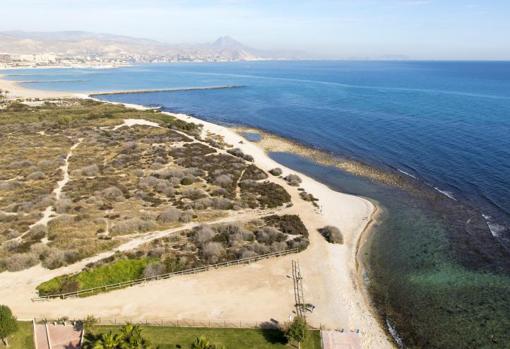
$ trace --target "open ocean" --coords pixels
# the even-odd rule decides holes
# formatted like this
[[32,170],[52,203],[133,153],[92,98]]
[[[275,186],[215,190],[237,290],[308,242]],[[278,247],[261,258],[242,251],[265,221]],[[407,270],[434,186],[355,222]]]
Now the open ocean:
[[[366,279],[383,322],[397,341],[409,348],[510,348],[510,62],[346,62],[259,62],[150,65],[113,69],[63,69],[3,71],[7,79],[22,81],[29,88],[83,92],[152,89],[183,89],[179,91],[105,95],[101,99],[160,107],[165,110],[190,114],[214,122],[255,127],[324,151],[336,156],[361,162],[396,178],[407,185],[393,186],[354,176],[291,154],[273,153],[272,157],[337,189],[377,200],[385,210],[383,216],[366,251]],[[215,86],[227,88],[185,90]]]

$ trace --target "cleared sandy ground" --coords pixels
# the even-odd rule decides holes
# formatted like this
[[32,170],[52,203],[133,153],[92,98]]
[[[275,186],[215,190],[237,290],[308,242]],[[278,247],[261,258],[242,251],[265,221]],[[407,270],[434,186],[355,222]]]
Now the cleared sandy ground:
[[[283,180],[272,177],[274,181],[284,186],[292,196],[294,206],[281,212],[299,214],[310,232],[310,247],[300,254],[262,261],[248,265],[233,267],[153,282],[87,298],[31,302],[38,284],[57,275],[79,270],[87,261],[55,270],[49,271],[39,266],[21,272],[0,274],[0,302],[10,306],[19,318],[57,318],[62,316],[81,318],[91,314],[104,319],[131,320],[175,320],[264,322],[273,319],[283,322],[293,315],[294,299],[291,271],[291,260],[299,260],[304,281],[304,295],[306,303],[315,304],[315,309],[307,318],[313,326],[321,326],[330,329],[360,330],[363,348],[389,348],[393,347],[373,315],[358,285],[356,267],[356,251],[359,238],[369,222],[374,211],[374,205],[366,199],[337,192],[306,176],[299,174],[303,181],[301,186],[318,198],[321,210],[315,209],[311,204],[300,199],[296,188],[288,186]],[[296,173],[274,162],[255,144],[247,141],[230,129],[195,119],[186,115],[176,115],[184,120],[197,122],[204,125],[204,132],[209,131],[223,136],[226,142],[238,147],[255,158],[256,165],[265,170],[280,166],[285,174]],[[344,235],[345,245],[333,245],[326,242],[316,230],[328,224],[338,226]]]

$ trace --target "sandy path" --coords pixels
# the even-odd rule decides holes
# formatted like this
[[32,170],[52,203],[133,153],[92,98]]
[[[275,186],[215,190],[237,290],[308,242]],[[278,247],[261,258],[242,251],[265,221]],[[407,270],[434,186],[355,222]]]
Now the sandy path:
[[[69,170],[69,161],[72,155],[73,150],[77,148],[81,143],[84,139],[79,139],[78,142],[72,145],[64,161],[64,164],[60,168],[60,170],[63,174],[63,178],[57,182],[57,185],[52,192],[52,195],[54,195],[56,201],[60,200],[63,189],[70,179]],[[29,233],[31,228],[35,226],[40,225],[47,226],[50,221],[55,218],[55,210],[54,205],[50,205],[43,211],[43,215],[38,221],[31,225],[27,231],[15,239],[16,240],[21,241],[23,237]],[[46,237],[41,240],[45,243],[49,243],[47,237]]]

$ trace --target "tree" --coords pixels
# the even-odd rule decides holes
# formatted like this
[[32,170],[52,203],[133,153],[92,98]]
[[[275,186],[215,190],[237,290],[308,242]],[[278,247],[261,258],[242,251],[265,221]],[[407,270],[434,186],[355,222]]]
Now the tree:
[[7,337],[17,331],[18,327],[16,319],[13,315],[9,307],[4,305],[0,305],[0,338],[7,347],[8,343]]
[[121,338],[122,342],[121,349],[145,349],[150,347],[149,342],[144,338],[143,338],[141,334],[142,330],[139,326],[128,323],[121,328]]
[[289,341],[293,341],[298,343],[298,348],[300,348],[300,346],[301,342],[305,339],[307,331],[307,326],[306,321],[303,317],[299,316],[296,316],[287,328],[286,335]]
[[110,332],[97,335],[89,334],[84,342],[83,349],[147,349],[151,348],[149,341],[144,338],[141,334],[142,330],[139,326],[128,323],[121,328],[119,334],[113,334],[110,330]]
[[115,349],[120,348],[121,341],[119,334],[114,334],[110,331],[111,332],[101,334],[95,337],[93,341],[87,342],[84,343],[84,349]]

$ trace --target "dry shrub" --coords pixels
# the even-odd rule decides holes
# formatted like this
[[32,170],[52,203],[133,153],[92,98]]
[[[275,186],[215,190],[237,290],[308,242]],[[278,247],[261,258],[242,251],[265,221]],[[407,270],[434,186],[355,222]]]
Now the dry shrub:
[[283,251],[287,249],[287,243],[283,241],[278,242],[276,241],[272,243],[270,247],[272,252],[278,252]]
[[68,199],[61,199],[56,202],[55,207],[56,212],[60,214],[69,212],[73,205],[73,204],[72,200]]
[[28,180],[41,180],[45,178],[45,176],[44,172],[40,171],[35,171],[31,173],[25,178]]
[[259,243],[263,243],[267,245],[271,245],[274,242],[281,242],[286,240],[286,235],[281,232],[277,229],[273,227],[263,227],[263,228],[256,231],[255,234],[256,239]]
[[160,263],[154,263],[146,266],[144,270],[143,275],[145,278],[149,278],[157,276],[165,273],[166,272],[166,268],[164,264]]
[[183,211],[179,220],[184,223],[187,223],[192,221],[194,213],[190,210],[186,210],[188,211]]
[[109,200],[116,201],[120,201],[124,199],[124,196],[122,192],[118,187],[112,186],[107,188],[102,192],[102,193],[105,198]]
[[343,244],[343,236],[339,229],[337,227],[331,226],[326,226],[326,227],[319,229],[320,234],[330,243]]
[[218,185],[222,187],[226,187],[230,186],[233,182],[232,176],[227,174],[223,174],[218,176],[214,179],[214,184]]
[[61,251],[57,249],[51,249],[46,257],[43,259],[42,264],[45,267],[49,269],[55,269],[63,266],[66,265],[66,257],[65,252]]
[[302,181],[300,177],[298,175],[292,174],[290,174],[283,178],[287,181],[287,182],[289,185],[294,186],[299,186]]
[[51,250],[51,249],[47,244],[43,243],[37,243],[30,246],[30,251],[37,256],[38,259],[45,259],[49,254]]
[[14,161],[10,163],[7,167],[10,169],[20,169],[28,167],[33,166],[33,164],[31,161],[27,160],[17,160],[19,161]]
[[143,220],[139,218],[132,218],[116,223],[111,229],[111,233],[119,235],[141,232],[146,232],[150,230],[155,228],[156,226],[154,222],[150,220]]
[[211,194],[213,196],[221,196],[225,197],[229,195],[229,192],[225,189],[220,187],[220,188],[215,189]]
[[196,200],[191,204],[191,206],[192,208],[196,210],[204,210],[211,206],[212,206],[212,200],[209,198],[204,198]]
[[0,181],[0,190],[13,190],[21,186],[21,184],[20,182],[16,180],[11,180],[13,181]]
[[3,260],[8,271],[14,272],[23,270],[31,267],[39,263],[39,260],[35,254],[31,253],[25,253],[21,254],[16,254],[8,257]]
[[40,240],[46,236],[48,231],[47,226],[46,226],[42,224],[38,224],[30,228],[29,232],[23,237],[28,240],[36,241]]
[[280,176],[282,173],[282,169],[280,168],[274,168],[272,169],[268,172],[274,176]]
[[45,159],[41,160],[37,163],[37,164],[40,168],[47,169],[54,167],[57,165],[57,162],[53,160]]
[[207,242],[204,246],[201,251],[201,256],[209,263],[217,263],[220,261],[221,257],[225,255],[226,251],[222,244],[217,242]]
[[157,221],[161,223],[171,223],[179,221],[179,220],[181,216],[181,211],[178,209],[173,207],[169,207],[160,213],[157,218]]
[[202,225],[196,228],[195,227],[193,238],[194,242],[198,245],[202,245],[210,241],[216,234],[215,232],[210,226],[206,225]]
[[257,253],[251,250],[246,249],[242,248],[239,254],[239,258],[245,259],[243,258],[249,258],[257,256]]
[[193,188],[183,191],[182,195],[183,197],[188,198],[192,200],[196,200],[207,197],[208,196],[206,192],[201,189],[196,188]]
[[78,170],[81,175],[89,177],[93,177],[99,175],[100,169],[99,171],[99,167],[95,164],[91,164],[93,165],[86,166]]
[[233,208],[233,201],[232,201],[228,199],[219,197],[216,197],[211,200],[211,207],[216,208],[214,209],[228,210]]
[[54,203],[54,196],[52,195],[43,195],[38,198],[36,203],[34,204],[34,208],[40,209],[44,209],[49,206],[52,206]]
[[7,252],[12,252],[16,250],[20,247],[21,243],[20,241],[16,240],[12,240],[10,241],[6,241],[2,246],[3,250]]

